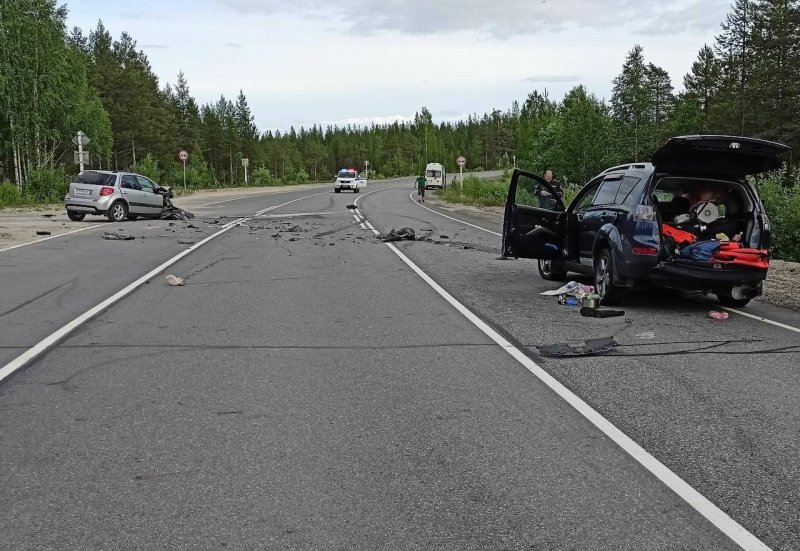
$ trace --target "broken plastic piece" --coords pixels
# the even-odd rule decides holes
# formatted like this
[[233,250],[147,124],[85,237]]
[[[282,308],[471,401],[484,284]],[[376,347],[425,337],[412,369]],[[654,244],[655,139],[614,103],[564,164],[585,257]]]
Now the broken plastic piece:
[[566,357],[585,356],[601,354],[608,352],[620,345],[612,337],[586,340],[582,345],[574,346],[567,344],[560,344],[541,346],[537,347],[539,351],[543,356],[550,357]]
[[135,238],[134,236],[126,235],[122,235],[117,233],[111,232],[103,232],[100,237],[106,240],[134,240]]
[[385,235],[381,237],[382,241],[387,242],[391,242],[405,240],[415,240],[416,238],[415,231],[411,228],[402,228],[399,230],[392,229],[390,233]]
[[165,278],[171,286],[182,286],[184,285],[184,281],[182,278],[174,276],[175,275],[166,275]]
[[729,319],[729,313],[725,311],[713,311],[713,310],[708,313],[708,317],[711,319],[722,321]]
[[582,307],[580,311],[581,315],[585,317],[605,318],[614,317],[620,317],[625,315],[625,311],[611,310],[605,310],[597,309],[586,307]]

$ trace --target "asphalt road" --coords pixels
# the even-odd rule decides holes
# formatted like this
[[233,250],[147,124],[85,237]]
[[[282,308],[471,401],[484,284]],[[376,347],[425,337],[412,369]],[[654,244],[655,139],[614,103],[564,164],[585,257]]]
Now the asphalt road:
[[[371,184],[367,194],[334,194],[330,186],[191,206],[199,218],[192,222],[139,221],[112,225],[0,253],[0,368],[150,271],[145,281],[0,383],[0,549],[525,549],[546,550],[737,549],[729,527],[741,527],[744,540],[783,550],[800,549],[800,394],[797,389],[800,333],[736,314],[725,323],[707,320],[708,300],[655,292],[630,297],[623,318],[591,319],[538,293],[554,287],[537,276],[534,263],[499,259],[499,226],[414,202],[411,179]],[[539,366],[650,454],[641,462],[534,373]],[[621,344],[606,355],[566,359],[541,358],[537,346],[609,336]],[[653,474],[651,456],[731,518],[722,521]],[[396,243],[396,250],[378,240],[367,224],[382,232],[409,226],[426,240]],[[798,314],[755,303],[746,311],[799,329]],[[109,229],[137,237],[132,241],[105,241],[99,235]],[[185,278],[185,287],[170,287],[163,277],[167,272]],[[196,248],[161,271],[160,265],[191,247]],[[510,343],[499,347],[493,331]]]

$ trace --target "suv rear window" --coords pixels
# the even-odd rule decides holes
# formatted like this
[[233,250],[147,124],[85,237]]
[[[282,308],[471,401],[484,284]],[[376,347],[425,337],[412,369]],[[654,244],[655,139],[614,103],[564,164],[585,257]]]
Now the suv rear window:
[[622,179],[618,177],[614,179],[608,179],[603,182],[599,191],[595,197],[592,205],[599,205],[614,204],[616,198],[621,186]]
[[75,178],[75,183],[103,186],[113,186],[116,180],[116,175],[101,173],[90,171],[84,171]]

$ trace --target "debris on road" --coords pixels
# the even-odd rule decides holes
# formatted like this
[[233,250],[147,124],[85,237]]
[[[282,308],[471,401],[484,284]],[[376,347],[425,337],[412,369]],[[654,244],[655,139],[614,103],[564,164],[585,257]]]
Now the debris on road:
[[708,318],[720,321],[724,321],[729,319],[729,313],[725,311],[715,311],[713,310],[708,313]]
[[182,278],[174,276],[175,275],[166,275],[165,278],[169,284],[169,285],[174,286],[182,286],[184,285],[184,281]]
[[185,227],[188,229],[199,229],[198,227],[193,224],[189,224]]
[[625,311],[613,310],[603,310],[594,308],[586,307],[582,307],[580,311],[581,315],[585,317],[604,318],[616,317],[620,317],[625,315]]
[[558,358],[597,355],[606,353],[619,346],[619,345],[613,337],[593,339],[586,340],[583,344],[575,346],[564,343],[564,344],[547,345],[537,347],[540,354],[546,357]]
[[136,237],[128,235],[123,235],[113,232],[104,232],[99,236],[105,240],[122,240],[127,241],[134,240]]
[[183,240],[178,240],[178,244],[190,245],[194,245],[196,243],[195,241]]
[[46,218],[53,218],[57,215],[53,214],[42,214],[41,217]]
[[394,228],[387,234],[380,237],[383,242],[392,242],[404,240],[415,240],[416,236],[415,231],[411,228],[402,228],[399,230],[395,230]]
[[446,235],[440,234],[439,237],[441,239],[450,239],[450,237]]
[[576,306],[580,304],[580,301],[576,298],[571,296],[565,295],[559,295],[558,300],[559,304],[563,305],[572,306]]
[[49,231],[36,231],[36,235],[39,236],[47,236],[51,235],[51,232]]
[[348,204],[346,208],[350,210],[356,210],[358,208],[357,205],[353,204],[349,205]]
[[558,289],[540,293],[540,295],[547,296],[555,296],[568,295],[576,298],[581,299],[586,295],[594,292],[594,287],[587,285],[581,284],[575,281],[571,281]]
[[652,331],[648,331],[638,334],[636,334],[635,337],[640,339],[647,340],[651,340],[655,338],[655,333]]

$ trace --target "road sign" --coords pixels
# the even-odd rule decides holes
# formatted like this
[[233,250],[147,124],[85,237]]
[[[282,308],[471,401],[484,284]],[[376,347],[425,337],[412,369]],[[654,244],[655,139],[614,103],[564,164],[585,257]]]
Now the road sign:
[[249,165],[249,158],[242,158],[242,166],[244,167],[248,167]]
[[180,152],[179,150],[178,157],[179,159],[184,162],[187,160],[189,155],[187,151],[183,150],[181,150]]
[[74,163],[79,165],[82,164],[89,164],[89,151],[74,151]]
[[465,166],[467,161],[465,157],[463,156],[459,156],[456,161],[458,166],[461,167]]
[[78,131],[77,135],[74,137],[72,139],[73,144],[77,146],[87,146],[91,141],[82,131]]

